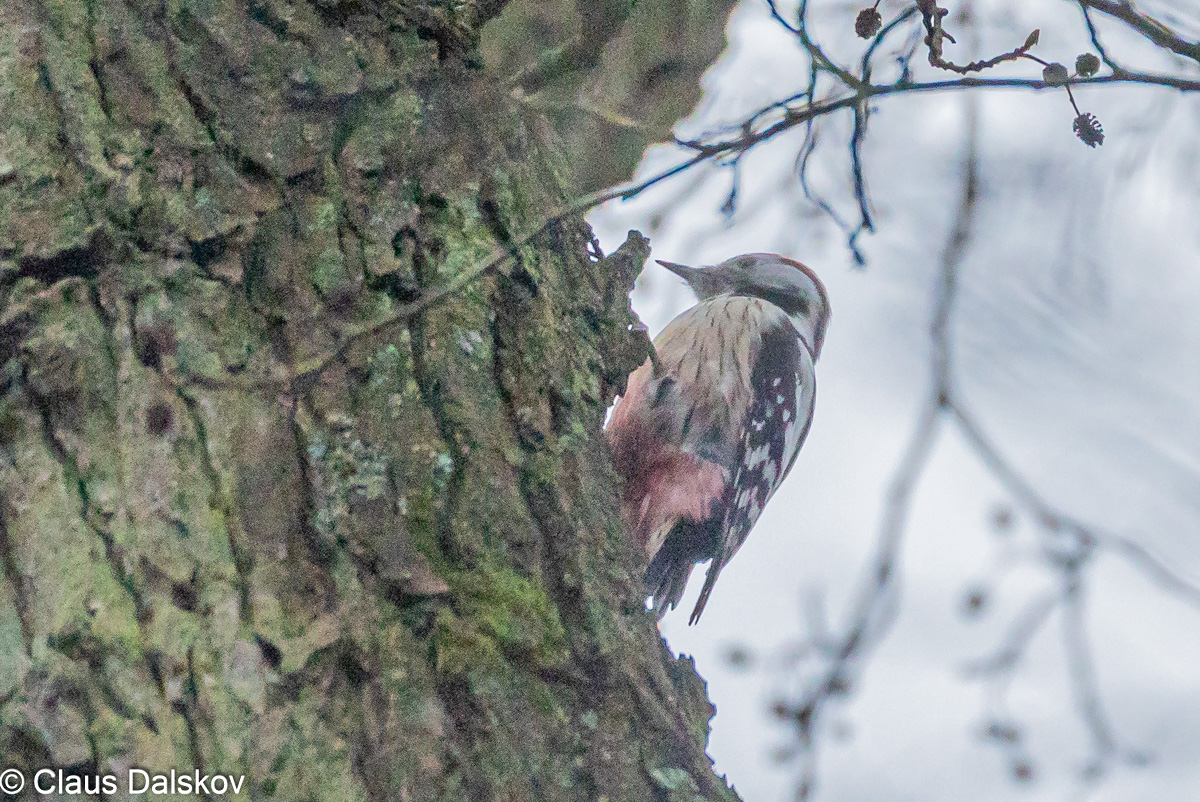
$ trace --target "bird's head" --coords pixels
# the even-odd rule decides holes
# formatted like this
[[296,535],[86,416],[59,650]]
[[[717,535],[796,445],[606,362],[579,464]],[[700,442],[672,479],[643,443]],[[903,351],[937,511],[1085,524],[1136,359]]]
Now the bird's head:
[[777,306],[785,312],[810,349],[814,360],[819,357],[831,311],[827,292],[814,272],[799,262],[776,254],[756,253],[733,257],[713,267],[696,268],[659,260],[660,264],[685,280],[699,299],[704,300],[723,294],[749,296],[759,298]]

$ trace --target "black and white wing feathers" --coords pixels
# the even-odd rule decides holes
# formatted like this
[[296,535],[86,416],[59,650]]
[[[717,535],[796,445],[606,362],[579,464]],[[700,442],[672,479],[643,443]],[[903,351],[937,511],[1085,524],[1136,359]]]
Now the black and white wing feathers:
[[752,402],[746,413],[732,479],[727,488],[721,534],[713,552],[703,589],[688,622],[695,623],[701,615],[720,571],[742,544],[771,497],[789,471],[807,434],[812,416],[815,394],[815,372],[811,355],[790,322],[781,319],[780,324],[764,331],[750,377]]

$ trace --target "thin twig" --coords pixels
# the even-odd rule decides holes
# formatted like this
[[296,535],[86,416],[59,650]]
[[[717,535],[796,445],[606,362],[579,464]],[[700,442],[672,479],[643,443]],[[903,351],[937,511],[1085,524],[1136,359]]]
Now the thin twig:
[[869,83],[872,70],[872,61],[873,57],[888,35],[914,18],[918,12],[916,6],[909,6],[900,15],[886,25],[877,33],[864,53],[860,63],[860,73],[863,77],[863,81]]
[[808,34],[807,12],[808,0],[801,0],[798,12],[799,26],[793,32],[807,51],[813,63],[820,70],[835,76],[847,87],[856,91],[863,84],[860,79],[844,68],[835,63]]
[[857,240],[861,232],[874,232],[874,224],[870,211],[862,155],[862,147],[866,134],[869,111],[868,104],[864,102],[854,108],[854,129],[850,143],[851,164],[854,186],[854,195],[858,202],[859,224],[851,234],[848,242],[857,263],[862,266],[866,261],[857,247]]
[[1139,12],[1133,4],[1127,0],[1077,0],[1086,8],[1091,8],[1120,20],[1158,46],[1194,60],[1200,63],[1200,42],[1190,42],[1169,27],[1153,17]]
[[780,13],[774,0],[766,0],[769,9],[773,18],[778,22],[786,29],[793,34],[799,34],[799,29],[791,25]]
[[923,23],[927,32],[925,43],[929,52],[928,60],[931,65],[937,68],[960,74],[966,74],[992,68],[1003,62],[1015,61],[1026,55],[1038,41],[1038,31],[1031,33],[1023,44],[1013,50],[988,59],[980,60],[961,66],[947,60],[943,57],[943,41],[948,40],[954,44],[954,38],[942,28],[942,20],[949,12],[944,8],[938,6],[935,0],[917,0],[916,6],[921,14]]
[[1091,10],[1087,3],[1079,0],[1079,6],[1093,46],[1099,54],[1101,59],[1107,64],[1114,74],[1121,74],[1125,72],[1124,68],[1116,62],[1100,39],[1099,33],[1091,14]]
[[1063,603],[1062,634],[1072,686],[1079,715],[1091,734],[1096,764],[1101,765],[1117,752],[1117,742],[1113,727],[1105,711],[1098,686],[1093,656],[1087,636],[1083,582],[1078,569],[1067,573]]
[[1029,645],[1049,620],[1050,616],[1061,602],[1061,593],[1055,592],[1036,596],[1014,620],[1010,625],[999,647],[989,656],[972,661],[965,668],[967,676],[980,676],[1011,675],[1025,653]]

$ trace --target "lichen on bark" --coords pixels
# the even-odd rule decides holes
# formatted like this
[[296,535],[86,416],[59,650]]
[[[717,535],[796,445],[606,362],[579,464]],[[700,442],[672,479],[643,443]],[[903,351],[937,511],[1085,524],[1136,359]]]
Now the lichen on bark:
[[[480,27],[505,4],[255,0],[20,0],[0,6],[0,507],[0,749],[7,767],[121,774],[130,767],[244,774],[249,799],[642,799],[731,796],[703,753],[710,708],[690,662],[672,659],[640,604],[638,564],[620,533],[614,477],[601,431],[605,407],[646,352],[626,295],[649,247],[638,234],[608,260],[590,258],[587,225],[569,216],[524,239],[577,189],[549,128],[474,56]],[[485,260],[500,247],[510,258],[461,291],[369,337],[347,337]],[[314,371],[291,370],[331,351],[339,356]]]

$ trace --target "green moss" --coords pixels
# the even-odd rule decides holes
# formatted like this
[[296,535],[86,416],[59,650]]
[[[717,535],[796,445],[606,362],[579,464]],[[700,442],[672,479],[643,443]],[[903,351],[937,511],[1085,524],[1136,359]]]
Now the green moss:
[[480,671],[486,672],[503,670],[503,660],[498,643],[491,637],[446,608],[441,608],[436,614],[433,644],[435,670],[442,675],[457,676]]
[[567,657],[565,636],[556,606],[549,600],[543,587],[506,567],[485,567],[450,579],[451,585],[464,597],[464,609],[469,618],[505,648],[528,654],[541,666],[548,667],[559,665]]
[[[541,667],[560,666],[567,656],[565,633],[556,611],[540,587],[508,570],[492,568],[451,576],[452,588],[463,596],[463,610],[457,615],[445,608],[438,611],[436,622],[435,653],[438,671],[452,675],[504,674],[506,655],[532,660]],[[547,697],[543,704],[554,706]]]

